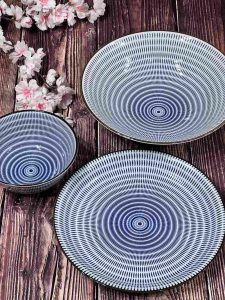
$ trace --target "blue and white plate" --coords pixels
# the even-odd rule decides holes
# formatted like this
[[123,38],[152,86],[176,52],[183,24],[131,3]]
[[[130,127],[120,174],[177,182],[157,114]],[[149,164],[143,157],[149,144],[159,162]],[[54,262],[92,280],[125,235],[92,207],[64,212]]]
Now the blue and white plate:
[[6,115],[0,118],[0,184],[12,191],[20,193],[32,193],[39,192],[48,188],[59,181],[65,173],[73,161],[75,157],[77,146],[76,138],[72,128],[62,119],[50,113],[30,110],[32,111],[22,111]]
[[60,193],[55,209],[55,228],[60,243],[68,258],[82,271],[98,282],[115,288],[140,292],[163,289],[182,283],[203,270],[216,254],[222,242],[225,231],[225,212],[219,195],[212,183],[199,171],[188,163],[170,155],[148,151],[126,151],[111,154],[101,157],[89,163],[78,171],[68,182]]
[[108,44],[95,54],[86,67],[83,78],[83,91],[86,103],[93,114],[101,123],[113,131],[125,137],[142,142],[161,144],[186,142],[203,136],[215,130],[224,124],[225,116],[225,56],[215,48],[202,40],[183,34],[172,32],[155,32],[143,32],[123,37]]

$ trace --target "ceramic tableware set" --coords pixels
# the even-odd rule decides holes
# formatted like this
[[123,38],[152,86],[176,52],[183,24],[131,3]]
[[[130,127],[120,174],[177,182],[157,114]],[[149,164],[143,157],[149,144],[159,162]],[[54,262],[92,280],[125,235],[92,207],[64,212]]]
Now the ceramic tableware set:
[[[206,176],[190,164],[176,157],[163,153],[148,151],[133,150],[112,153],[93,160],[76,172],[65,185],[60,193],[56,203],[54,215],[56,233],[63,250],[69,259],[83,272],[98,282],[122,290],[143,292],[163,289],[182,283],[202,271],[215,256],[222,243],[225,231],[225,213],[221,199],[215,187]],[[225,57],[220,51],[205,42],[193,37],[178,33],[157,31],[133,34],[111,42],[94,55],[85,69],[82,84],[85,101],[92,114],[106,127],[124,137],[144,143],[161,144],[184,143],[204,136],[224,125],[225,115]],[[77,148],[77,141],[73,130],[67,123],[58,117],[49,113],[33,111],[24,111],[10,114],[0,118],[0,183],[10,190],[21,193],[35,193],[50,187],[60,180],[74,160]]]

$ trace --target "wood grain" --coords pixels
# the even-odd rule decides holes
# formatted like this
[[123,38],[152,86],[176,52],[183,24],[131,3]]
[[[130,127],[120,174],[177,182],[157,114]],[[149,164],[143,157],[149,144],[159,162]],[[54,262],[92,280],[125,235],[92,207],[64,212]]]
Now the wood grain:
[[[17,77],[17,66],[12,64],[8,57],[8,55],[0,51],[0,117],[4,115],[13,111],[14,107],[15,99],[14,94],[15,96],[15,90],[14,90]],[[13,23],[8,24],[8,23],[3,21],[1,23],[6,39],[12,42],[12,43],[16,43],[20,38],[21,34],[20,30],[15,30],[15,27]],[[2,225],[5,219],[5,209],[9,195],[1,186],[0,188],[0,229],[1,237],[4,233],[4,229]],[[0,293],[0,298],[3,299],[2,295],[4,290],[8,287],[3,281],[3,277],[2,277],[4,266],[6,259],[10,259],[10,255],[4,260],[2,254],[4,250],[4,246],[1,238],[0,243],[0,254],[1,258],[0,265],[0,284],[1,288]],[[17,4],[19,1],[8,1],[7,4]]]
[[[14,107],[15,84],[17,75],[17,66],[12,64],[12,63],[8,57],[9,56],[1,51],[0,52],[0,116],[1,116],[8,113],[12,111]],[[4,32],[4,34],[7,40],[11,41],[12,43],[16,43],[20,38],[21,33],[20,30],[16,30],[14,24],[12,23],[8,23],[4,20],[1,24]],[[18,0],[14,0],[16,1],[7,1],[8,4],[16,4],[20,1]]]
[[[199,1],[195,0],[187,1],[183,0],[178,2],[179,3],[178,8],[181,32],[193,35],[206,41],[215,46],[225,54],[225,44],[224,40],[225,30],[225,10],[224,1],[220,0],[209,0]],[[225,204],[225,173],[224,169],[225,163],[225,129],[224,127],[207,137],[190,144],[191,156],[191,162],[208,176],[214,183],[218,189]],[[225,252],[225,242],[223,245],[219,253],[206,270],[205,275],[207,282],[209,299],[218,300],[225,299],[225,266],[224,262]]]
[[[65,72],[71,85],[76,91],[75,100],[69,113],[73,116],[75,130],[79,140],[79,149],[76,161],[66,178],[84,164],[99,155],[115,151],[127,149],[152,149],[170,153],[191,162],[211,178],[225,200],[225,173],[224,169],[225,161],[225,133],[223,128],[206,138],[189,144],[161,147],[142,144],[130,141],[110,132],[97,122],[90,114],[84,104],[81,88],[82,74],[86,64],[95,52],[109,42],[126,34],[148,30],[169,30],[182,32],[194,35],[207,41],[218,47],[221,51],[225,51],[224,39],[225,23],[225,7],[222,0],[124,0],[107,1],[107,14],[98,21],[96,25],[91,25],[86,22],[80,22],[73,28],[61,27],[48,32],[41,32],[35,29],[30,31],[23,30],[22,36],[33,48],[43,47],[47,55],[44,61],[44,74],[50,68],[56,68],[60,73]],[[6,193],[0,187],[0,227],[1,231],[0,268],[0,300],[27,299],[107,300],[225,300],[225,246],[222,247],[219,254],[206,270],[198,276],[181,286],[156,293],[142,295],[130,294],[121,292],[95,284],[72,265],[64,255],[57,241],[53,226],[53,211],[57,194],[62,186],[63,182],[59,186],[41,195],[32,196],[20,196],[16,194]],[[14,105],[14,89],[17,71],[15,67],[10,64],[6,56],[0,55],[0,116],[12,110]],[[10,25],[6,30],[7,35],[10,39],[15,41],[20,38],[20,32]]]
[[[41,195],[31,196],[22,196],[11,194],[6,194],[2,220],[1,253],[0,283],[1,289],[0,299],[66,299],[88,300],[94,298],[94,285],[92,281],[76,269],[68,260],[62,251],[56,238],[53,225],[53,218],[54,206],[60,186]],[[41,32],[34,29],[28,31],[23,30],[22,37],[31,47],[37,48],[42,47],[47,55],[44,60],[43,74],[50,68],[55,68],[60,73],[65,72],[71,85],[77,91],[71,114],[74,118],[74,125],[79,142],[79,149],[76,162],[71,168],[71,172],[96,156],[96,122],[87,111],[83,103],[80,83],[84,67],[95,50],[95,27],[85,22],[81,22],[71,29],[64,27],[58,28],[49,32]]]

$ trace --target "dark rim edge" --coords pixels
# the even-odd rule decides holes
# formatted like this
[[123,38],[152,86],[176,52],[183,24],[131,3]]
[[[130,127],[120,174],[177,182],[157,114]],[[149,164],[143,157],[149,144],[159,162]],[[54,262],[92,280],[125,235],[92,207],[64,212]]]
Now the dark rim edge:
[[[206,269],[212,262],[214,260],[221,249],[225,240],[225,231],[223,238],[220,243],[218,249],[215,254],[207,264],[199,271],[194,275],[189,278],[184,280],[177,284],[172,285],[161,289],[153,289],[142,291],[129,290],[120,288],[117,288],[113,286],[107,285],[87,274],[70,259],[67,254],[60,242],[57,232],[55,222],[55,218],[56,206],[59,197],[62,191],[62,190],[58,194],[54,205],[53,214],[53,226],[58,243],[62,251],[66,257],[71,263],[74,267],[78,269],[82,274],[84,274],[95,282],[105,287],[115,290],[127,293],[138,294],[144,294],[163,291],[173,288],[181,286],[181,285],[190,281],[206,270]],[[99,160],[103,157],[112,155],[116,153],[131,152],[153,152],[162,154],[173,157],[179,160],[197,170],[214,188],[218,195],[224,210],[225,215],[225,205],[222,200],[222,198],[215,185],[208,176],[204,174],[201,170],[193,165],[187,161],[174,155],[169,154],[169,153],[151,150],[145,150],[139,149],[141,150],[129,150],[115,151],[98,157],[94,159],[87,163],[78,170],[70,177],[65,184],[62,189],[64,190],[66,184],[71,180],[72,176],[74,176],[76,172],[81,172],[83,168],[92,163]]]

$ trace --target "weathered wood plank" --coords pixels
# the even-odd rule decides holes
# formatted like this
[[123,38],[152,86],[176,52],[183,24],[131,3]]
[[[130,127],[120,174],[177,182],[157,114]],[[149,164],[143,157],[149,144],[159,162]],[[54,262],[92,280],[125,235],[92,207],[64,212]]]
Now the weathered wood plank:
[[[126,34],[143,30],[175,30],[178,26],[182,32],[192,34],[212,43],[224,51],[224,8],[221,0],[204,0],[200,2],[196,0],[179,0],[179,24],[176,24],[175,9],[175,0],[152,1],[123,0],[111,1],[107,0],[107,15],[99,21],[97,33],[94,26],[83,23],[72,29],[61,28],[45,33],[35,31],[24,34],[24,38],[29,42],[30,46],[43,47],[49,54],[45,61],[45,71],[50,67],[56,68],[60,71],[66,71],[69,81],[76,90],[76,99],[72,108],[72,113],[80,144],[77,160],[72,169],[76,169],[97,155],[119,150],[140,148],[145,149],[159,149],[173,154],[190,161],[206,173],[215,183],[224,198],[224,171],[225,147],[224,128],[209,137],[186,145],[162,147],[148,146],[126,140],[113,134],[99,125],[99,140],[96,133],[97,123],[90,115],[82,102],[82,96],[80,84],[83,68],[96,49],[96,42],[98,49],[114,39]],[[165,300],[180,300],[225,299],[224,286],[225,273],[224,256],[225,246],[221,249],[220,253],[206,271],[184,285],[165,291],[142,296],[124,293],[100,286],[94,292],[94,286],[91,280],[77,271],[67,259],[60,249],[53,230],[53,210],[56,191],[50,191],[41,196],[23,197],[0,191],[0,200],[5,198],[2,222],[1,256],[0,273],[1,299],[61,299],[89,300],[96,298],[103,300],[148,300],[152,299]],[[0,93],[4,93],[4,97],[0,94],[0,115],[12,110],[14,101],[14,88],[15,82],[11,81],[16,75],[16,69],[9,70],[9,64],[1,55],[0,62],[7,74],[10,85],[6,84],[6,77],[0,79]],[[10,39],[14,39],[14,33],[19,31],[9,31]],[[98,153],[96,148],[97,142],[99,146]]]
[[[17,66],[12,64],[8,57],[8,55],[0,51],[0,116],[2,116],[13,111],[14,106],[14,102],[15,89],[14,91],[17,75]],[[4,34],[7,40],[11,41],[12,43],[16,43],[20,38],[20,34],[21,34],[20,30],[15,30],[14,24],[5,22],[2,22],[1,24],[4,31]],[[6,199],[8,195],[3,188],[0,187],[0,234],[4,233],[4,226],[2,226],[5,212]],[[2,292],[5,288],[5,284],[2,281],[2,273],[4,261],[2,259],[0,262],[0,284],[1,288],[0,293],[0,297],[1,299]],[[0,243],[0,256],[2,257],[3,244],[1,238]],[[7,1],[8,4],[14,4],[18,3],[18,1]]]
[[[60,187],[38,196],[21,196],[10,194],[6,195],[2,224],[2,244],[0,276],[0,283],[2,287],[1,299],[60,299],[92,300],[94,293],[94,285],[90,279],[83,275],[71,264],[63,253],[57,241],[53,226],[53,212],[57,193]],[[55,68],[60,73],[65,72],[70,83],[76,92],[76,98],[71,113],[74,119],[75,128],[79,141],[79,149],[76,161],[71,171],[95,157],[96,153],[96,122],[88,113],[83,103],[80,83],[84,67],[95,49],[95,27],[83,21],[70,30],[65,27],[58,28],[50,32],[41,32],[37,30],[23,31],[23,38],[30,46],[36,48],[43,47],[47,55],[44,61],[44,73],[50,68]]]
[[[212,44],[225,53],[225,44],[224,40],[225,28],[225,12],[224,1],[220,0],[205,0],[201,1],[193,0],[188,1],[182,0],[178,2],[179,4],[179,20],[181,32],[193,35],[206,41]],[[214,182],[220,193],[225,204],[225,194],[224,190],[225,186],[225,173],[224,169],[225,161],[225,128],[223,127],[212,135],[192,143],[190,146],[192,163],[201,170]],[[224,262],[225,252],[225,243],[216,257],[206,270],[205,274],[208,285],[208,293],[211,299],[216,300],[225,299],[225,266]]]
[[[12,63],[8,57],[9,56],[1,51],[0,52],[0,116],[1,116],[8,113],[12,111],[14,107],[15,84],[17,75],[17,66],[12,64]],[[21,34],[20,30],[16,30],[14,25],[13,23],[9,23],[5,21],[1,24],[3,28],[6,39],[12,42],[12,43],[16,43],[20,38],[20,34]],[[13,0],[15,1],[7,1],[8,4],[16,4],[20,1],[17,0]]]

